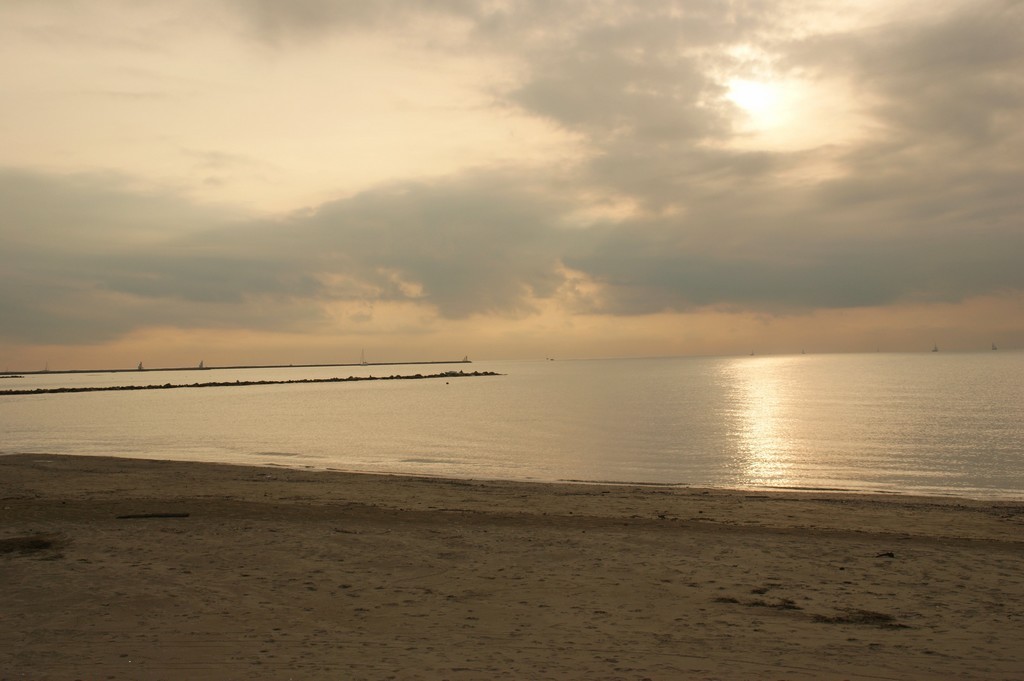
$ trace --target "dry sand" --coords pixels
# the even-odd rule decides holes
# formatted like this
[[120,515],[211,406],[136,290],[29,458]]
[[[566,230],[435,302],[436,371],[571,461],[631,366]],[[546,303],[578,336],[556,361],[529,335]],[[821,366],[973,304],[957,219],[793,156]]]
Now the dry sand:
[[459,481],[105,458],[17,455],[0,458],[0,679],[1024,679],[1024,505],[947,499],[727,491],[649,487]]

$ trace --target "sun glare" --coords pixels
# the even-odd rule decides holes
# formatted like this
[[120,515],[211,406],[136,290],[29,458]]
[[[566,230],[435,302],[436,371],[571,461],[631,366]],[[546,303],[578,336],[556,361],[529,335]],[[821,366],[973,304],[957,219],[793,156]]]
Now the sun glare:
[[727,97],[747,113],[753,126],[759,128],[771,127],[779,122],[781,93],[779,88],[769,83],[740,79],[734,79],[729,82]]
[[842,87],[790,77],[738,78],[726,80],[725,99],[734,105],[734,133],[729,143],[733,148],[756,149],[805,149],[827,144],[837,144],[849,139],[857,133],[856,114],[850,104],[850,97]]

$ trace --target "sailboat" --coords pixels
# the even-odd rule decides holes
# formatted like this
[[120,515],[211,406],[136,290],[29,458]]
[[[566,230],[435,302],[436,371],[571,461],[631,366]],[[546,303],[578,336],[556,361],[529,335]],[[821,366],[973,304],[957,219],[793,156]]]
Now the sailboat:
[[939,350],[939,349],[936,343],[932,348],[931,352],[938,352]]
[[138,371],[144,371],[142,362],[139,362],[137,368]]
[[995,351],[998,349],[995,343],[993,342],[991,345],[991,350]]
[[201,360],[198,366],[198,369],[205,369],[204,363],[205,362]]
[[361,359],[360,364],[362,365],[366,365],[368,364],[365,358],[365,350],[361,351]]

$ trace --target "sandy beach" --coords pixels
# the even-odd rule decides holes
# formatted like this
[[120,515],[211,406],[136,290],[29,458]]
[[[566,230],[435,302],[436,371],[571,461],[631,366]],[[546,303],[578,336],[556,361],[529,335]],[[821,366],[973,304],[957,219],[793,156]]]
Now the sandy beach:
[[0,457],[0,679],[454,679],[1023,679],[1024,663],[1024,503],[888,496],[710,490],[643,486],[480,482],[219,465],[33,454]]

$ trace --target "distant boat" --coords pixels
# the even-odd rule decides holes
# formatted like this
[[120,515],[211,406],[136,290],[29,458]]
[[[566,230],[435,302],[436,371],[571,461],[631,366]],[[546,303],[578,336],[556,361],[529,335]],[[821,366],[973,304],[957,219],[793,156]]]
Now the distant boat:
[[144,371],[142,362],[139,362],[137,368],[138,371]]
[[365,350],[361,351],[361,359],[360,364],[362,365],[366,365],[368,364],[365,358]]
[[204,362],[205,361],[200,361],[199,366],[198,364],[198,369],[205,369]]
[[468,355],[467,355],[463,358],[462,362],[467,363],[471,362],[470,361],[468,357]]
[[932,348],[931,352],[938,352],[939,350],[939,349],[936,343]]
[[996,350],[998,349],[995,343],[993,342],[991,345],[991,350],[995,351]]

